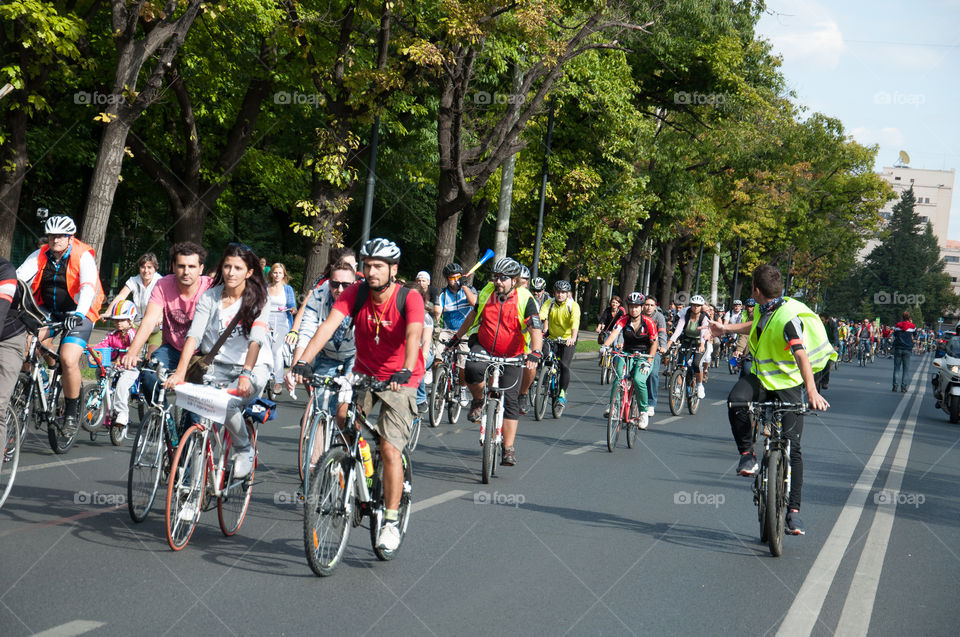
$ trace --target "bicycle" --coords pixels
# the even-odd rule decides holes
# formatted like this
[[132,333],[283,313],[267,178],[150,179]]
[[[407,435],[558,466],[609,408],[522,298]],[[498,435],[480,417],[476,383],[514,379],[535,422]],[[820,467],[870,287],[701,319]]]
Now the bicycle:
[[456,424],[461,414],[463,405],[461,395],[465,388],[460,382],[460,371],[457,361],[458,356],[463,354],[455,348],[448,348],[443,351],[440,364],[436,367],[429,402],[429,423],[431,427],[438,427],[441,417],[445,409],[448,420],[451,424]]
[[[307,560],[313,572],[321,577],[332,575],[343,556],[351,527],[359,526],[365,517],[369,517],[371,543],[375,553],[382,562],[392,560],[400,549],[408,527],[411,512],[412,470],[407,449],[401,450],[403,469],[403,484],[397,524],[400,535],[400,545],[392,551],[379,547],[379,536],[384,514],[383,489],[383,471],[379,450],[369,450],[372,469],[368,477],[365,466],[363,449],[369,449],[369,445],[363,445],[362,427],[371,434],[370,439],[375,442],[378,437],[366,420],[366,415],[356,398],[349,405],[344,428],[336,431],[336,440],[309,475],[310,485],[304,508],[304,546]],[[390,383],[359,375],[353,382],[354,390],[385,391]]]
[[786,521],[787,506],[791,483],[790,452],[790,442],[782,432],[782,417],[784,413],[793,412],[802,415],[807,411],[807,403],[786,403],[778,400],[763,402],[728,402],[728,408],[748,408],[753,425],[753,441],[756,442],[758,434],[764,437],[764,450],[762,461],[754,479],[753,500],[758,509],[758,519],[760,526],[760,541],[768,544],[771,555],[778,557],[782,555]]
[[11,401],[4,416],[6,429],[4,444],[0,458],[0,507],[1,509],[12,488],[19,464],[19,460],[21,437],[21,429],[19,419]]
[[[203,511],[212,509],[215,498],[221,532],[226,536],[234,535],[242,524],[250,502],[256,461],[249,475],[235,480],[232,475],[232,465],[229,461],[232,448],[231,436],[227,427],[202,413],[199,420],[185,431],[180,439],[171,467],[166,498],[165,522],[168,543],[174,551],[180,551],[188,544]],[[244,420],[256,458],[257,438],[257,426],[245,413]],[[236,389],[225,392],[235,396]]]
[[[110,359],[112,348],[98,348],[93,350],[87,349],[88,360],[91,367],[97,370],[97,382],[82,388],[80,400],[81,409],[80,420],[81,425],[90,435],[90,440],[94,441],[101,426],[109,431],[111,443],[115,446],[121,446],[127,431],[127,425],[119,425],[115,422],[114,411],[114,398],[116,381],[125,370],[113,366]],[[131,395],[137,396],[138,414],[142,422],[144,415],[144,403],[140,400],[138,382],[130,388]],[[121,354],[127,350],[120,350]]]
[[[637,352],[628,354],[620,350],[612,351],[612,357],[624,359],[624,374],[617,377],[618,386],[614,392],[609,408],[607,428],[607,450],[612,453],[617,445],[622,424],[626,426],[626,439],[628,448],[633,448],[634,437],[639,436],[639,421],[640,417],[639,408],[634,393],[633,381],[630,372],[630,361],[636,358],[648,358],[648,356]],[[649,361],[640,362],[649,366]]]
[[866,366],[866,361],[869,355],[869,351],[870,347],[869,341],[861,340],[858,346],[858,350],[857,354],[858,358],[858,364],[861,368]]
[[480,443],[482,451],[481,477],[483,484],[487,484],[496,471],[497,456],[503,442],[502,432],[504,408],[504,392],[513,387],[500,387],[500,379],[505,366],[524,367],[524,357],[496,357],[480,352],[472,352],[467,355],[468,360],[488,364],[484,374],[484,401],[480,423]]
[[673,343],[663,355],[661,363],[661,372],[659,372],[669,379],[677,369],[679,345],[679,343]]
[[[601,347],[600,358],[600,384],[602,385],[610,383],[612,374],[613,356],[611,352],[602,348]],[[609,334],[609,332],[603,332],[601,343],[604,342]]]
[[553,345],[566,345],[566,339],[544,339],[543,354],[535,379],[536,387],[534,410],[534,416],[537,421],[541,421],[546,410],[547,398],[551,399],[552,414],[555,419],[560,419],[565,405],[559,402],[560,390],[559,382],[560,368],[560,359],[556,355]]
[[134,522],[139,523],[145,519],[153,506],[161,478],[167,480],[179,442],[179,431],[176,423],[185,421],[187,415],[181,414],[182,420],[174,415],[178,410],[166,402],[166,391],[162,385],[170,373],[158,361],[144,365],[141,369],[154,369],[158,379],[150,396],[144,399],[149,404],[149,408],[139,424],[133,440],[127,475],[127,506],[129,515]]
[[680,415],[684,402],[686,402],[689,413],[693,415],[697,413],[700,401],[696,388],[695,371],[692,360],[697,352],[695,347],[684,347],[679,350],[677,358],[677,369],[673,372],[669,385],[669,403],[671,412],[675,417]]
[[330,400],[339,390],[340,386],[337,378],[343,373],[343,366],[339,365],[332,376],[314,374],[307,383],[310,391],[310,398],[307,415],[302,422],[298,446],[298,469],[301,482],[305,494],[313,450],[318,442],[316,438],[318,434],[323,436],[320,451],[320,456],[329,449],[334,436],[335,418],[328,410]]

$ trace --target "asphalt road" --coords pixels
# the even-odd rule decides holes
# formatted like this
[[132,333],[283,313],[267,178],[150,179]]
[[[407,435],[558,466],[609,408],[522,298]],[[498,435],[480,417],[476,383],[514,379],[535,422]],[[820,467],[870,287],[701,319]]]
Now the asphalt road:
[[490,485],[481,485],[478,431],[465,423],[426,430],[413,457],[415,512],[398,558],[385,564],[375,558],[365,526],[353,529],[345,561],[331,578],[314,577],[303,556],[301,507],[296,503],[296,423],[301,407],[285,399],[280,418],[261,428],[260,464],[249,513],[237,537],[222,537],[213,511],[204,513],[189,546],[177,554],[167,548],[161,503],[141,525],[130,522],[124,502],[129,443],[117,450],[103,435],[94,443],[83,436],[65,457],[52,455],[42,434],[27,438],[15,488],[0,513],[0,635],[260,635],[341,634],[444,635],[515,634],[634,635],[797,634],[956,635],[960,611],[955,599],[960,577],[960,502],[955,494],[960,475],[960,426],[949,424],[930,396],[930,359],[916,360],[908,394],[890,392],[890,359],[863,368],[841,366],[826,395],[833,407],[825,414],[807,416],[803,440],[805,474],[803,514],[807,535],[787,538],[784,556],[775,559],[760,542],[750,481],[735,475],[737,455],[727,423],[725,399],[734,377],[713,369],[699,414],[671,417],[663,398],[639,448],[606,451],[603,407],[608,390],[600,385],[594,360],[576,360],[567,411],[561,419],[521,420],[517,467],[501,467]]

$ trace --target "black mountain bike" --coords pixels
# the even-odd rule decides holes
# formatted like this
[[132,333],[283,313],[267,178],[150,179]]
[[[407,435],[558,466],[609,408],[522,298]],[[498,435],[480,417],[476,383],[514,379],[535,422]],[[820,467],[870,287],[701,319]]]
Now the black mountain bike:
[[669,405],[672,414],[676,416],[680,415],[684,402],[686,402],[688,410],[691,415],[696,414],[700,403],[700,399],[696,390],[695,369],[693,365],[693,359],[698,350],[694,347],[680,349],[676,357],[677,365],[670,379],[669,386]]

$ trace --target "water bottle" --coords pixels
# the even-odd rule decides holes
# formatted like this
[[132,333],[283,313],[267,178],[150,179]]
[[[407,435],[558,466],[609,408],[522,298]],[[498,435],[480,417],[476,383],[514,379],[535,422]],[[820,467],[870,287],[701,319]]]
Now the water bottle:
[[367,486],[372,488],[374,470],[371,451],[368,442],[361,437],[359,443],[361,454],[363,461],[365,476],[367,480]]

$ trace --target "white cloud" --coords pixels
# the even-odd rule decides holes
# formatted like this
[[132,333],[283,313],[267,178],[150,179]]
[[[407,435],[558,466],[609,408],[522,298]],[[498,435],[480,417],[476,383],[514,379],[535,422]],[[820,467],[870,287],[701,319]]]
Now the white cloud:
[[821,21],[807,27],[803,30],[777,34],[770,37],[775,49],[782,54],[786,62],[801,62],[817,64],[827,68],[836,68],[840,62],[840,58],[846,48],[842,34],[837,23],[833,21]]
[[903,147],[905,140],[905,136],[897,127],[883,127],[879,131],[870,129],[866,127],[856,127],[849,132],[856,140],[862,144],[867,145],[879,144],[880,146]]

